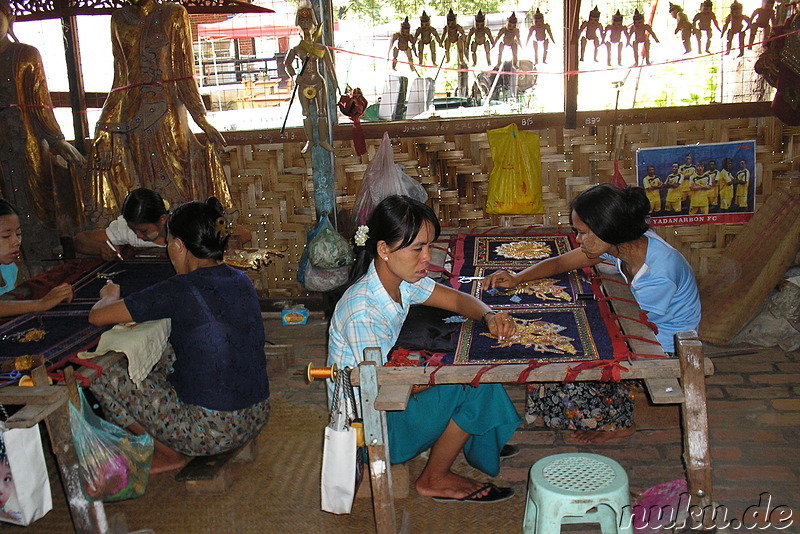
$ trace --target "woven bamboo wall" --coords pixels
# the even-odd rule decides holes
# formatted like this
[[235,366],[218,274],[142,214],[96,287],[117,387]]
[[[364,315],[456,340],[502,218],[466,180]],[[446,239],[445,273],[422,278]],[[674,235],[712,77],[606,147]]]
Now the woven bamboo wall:
[[[404,166],[408,174],[419,180],[428,191],[430,203],[444,225],[463,227],[540,224],[549,225],[568,224],[568,203],[573,196],[593,184],[610,180],[613,173],[612,150],[619,155],[622,173],[630,183],[635,183],[634,162],[637,148],[756,139],[757,146],[757,206],[777,187],[788,187],[800,195],[800,127],[788,127],[772,117],[651,123],[618,126],[587,126],[572,130],[555,127],[532,130],[540,136],[545,214],[534,216],[491,216],[483,213],[492,161],[486,133],[393,137],[392,142],[396,162]],[[240,144],[229,148],[229,167],[234,198],[240,211],[239,223],[251,229],[256,246],[282,249],[285,256],[253,276],[258,289],[266,296],[275,297],[305,295],[305,291],[296,281],[296,269],[305,244],[306,232],[314,225],[313,189],[309,154],[301,154],[302,143]],[[685,255],[700,276],[707,272],[721,250],[741,228],[740,224],[662,227],[657,231]],[[367,139],[368,155],[355,157],[350,141],[337,141],[335,163],[340,230],[348,237],[352,234],[352,224],[348,218],[367,163],[379,145],[381,138]]]

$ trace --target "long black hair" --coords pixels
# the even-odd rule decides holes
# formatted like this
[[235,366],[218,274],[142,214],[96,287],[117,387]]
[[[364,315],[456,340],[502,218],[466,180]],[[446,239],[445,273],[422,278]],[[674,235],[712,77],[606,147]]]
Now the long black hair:
[[440,224],[433,210],[425,204],[413,198],[403,195],[392,195],[385,198],[378,204],[370,215],[367,222],[368,230],[368,238],[364,246],[356,247],[356,259],[351,269],[350,276],[347,286],[351,285],[366,273],[370,264],[377,254],[377,245],[379,241],[384,241],[395,250],[405,248],[411,245],[422,227],[425,221],[430,222],[435,232],[434,240],[439,237],[441,230]]
[[168,211],[166,203],[158,192],[144,188],[138,188],[129,193],[123,203],[122,208],[122,215],[127,223],[140,224],[157,224],[162,216],[168,214]]
[[0,217],[8,215],[15,215],[19,216],[19,214],[15,207],[4,199],[0,199]]
[[589,228],[596,235],[605,242],[612,245],[617,245],[635,240],[642,236],[650,228],[646,220],[651,208],[650,203],[643,188],[639,187],[629,187],[622,189],[609,183],[605,183],[593,187],[583,192],[571,202],[571,208]]
[[190,202],[177,207],[168,220],[166,226],[169,234],[182,240],[189,252],[199,259],[213,259],[218,261],[222,260],[227,246],[229,235],[224,209],[218,199],[211,196],[206,202]]

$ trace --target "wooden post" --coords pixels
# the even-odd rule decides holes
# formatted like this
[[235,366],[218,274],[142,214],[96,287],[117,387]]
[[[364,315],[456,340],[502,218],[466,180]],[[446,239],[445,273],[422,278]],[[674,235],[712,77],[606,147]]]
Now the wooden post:
[[685,400],[681,407],[681,413],[683,426],[684,460],[686,467],[691,504],[706,510],[712,505],[712,474],[708,425],[704,366],[703,357],[703,346],[695,331],[687,331],[676,334],[676,347],[681,369],[681,375]]
[[[565,22],[564,33],[565,52],[564,61],[565,72],[572,73],[577,72],[579,63],[578,41],[579,15],[582,0],[566,0],[564,4],[564,18]],[[565,129],[573,129],[577,127],[578,74],[567,74],[564,79],[565,117]]]
[[76,18],[75,16],[66,16],[61,18],[65,49],[67,72],[70,91],[70,99],[72,110],[73,124],[75,139],[75,145],[78,151],[85,155],[89,154],[84,140],[90,137],[86,112],[86,98],[83,81]]
[[376,532],[380,534],[395,534],[397,530],[393,496],[388,437],[385,412],[376,409],[374,404],[378,394],[378,372],[381,356],[380,349],[372,347],[364,349],[364,361],[359,366],[362,414],[364,425],[365,440],[369,456],[369,464]]

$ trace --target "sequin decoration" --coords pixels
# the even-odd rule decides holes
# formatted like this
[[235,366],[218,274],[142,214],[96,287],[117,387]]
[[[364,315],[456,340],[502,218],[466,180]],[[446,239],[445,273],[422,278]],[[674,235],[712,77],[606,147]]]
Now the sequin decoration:
[[539,241],[514,241],[501,244],[495,248],[495,253],[507,258],[532,260],[537,259],[544,259],[552,256],[552,251],[549,245]]
[[558,280],[550,278],[544,278],[520,283],[517,287],[500,292],[497,294],[507,296],[524,294],[527,295],[532,295],[542,300],[556,301],[560,299],[568,302],[572,302],[572,298],[564,286],[558,285]]
[[2,336],[1,340],[15,340],[20,343],[25,343],[43,340],[47,332],[43,329],[32,328],[25,331],[13,334],[9,334]]
[[[510,347],[516,345],[520,345],[526,348],[533,348],[536,352],[563,354],[578,354],[572,343],[575,339],[559,334],[567,327],[537,319],[526,319],[512,318],[517,325],[516,334],[501,341],[492,348]],[[490,333],[482,333],[483,336],[494,338]]]

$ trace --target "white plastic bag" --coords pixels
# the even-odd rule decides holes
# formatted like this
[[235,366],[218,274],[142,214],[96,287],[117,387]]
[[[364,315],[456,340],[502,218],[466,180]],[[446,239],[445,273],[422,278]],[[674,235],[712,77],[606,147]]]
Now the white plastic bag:
[[357,443],[357,431],[351,424],[357,415],[353,390],[349,380],[349,370],[343,370],[338,373],[330,410],[330,424],[325,427],[321,479],[321,510],[336,514],[349,514],[363,475],[363,457]]
[[0,454],[0,478],[5,488],[0,493],[0,521],[25,526],[42,517],[52,509],[52,498],[49,479],[42,446],[39,427],[6,429],[4,424],[0,423],[0,440],[3,444]]
[[363,179],[355,201],[353,212],[353,218],[361,224],[365,224],[372,210],[386,197],[392,195],[405,195],[424,203],[428,200],[427,194],[421,184],[405,173],[403,166],[394,163],[393,153],[388,133],[385,132],[380,146],[365,170]]

